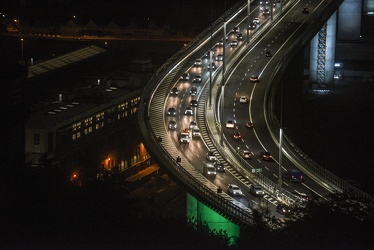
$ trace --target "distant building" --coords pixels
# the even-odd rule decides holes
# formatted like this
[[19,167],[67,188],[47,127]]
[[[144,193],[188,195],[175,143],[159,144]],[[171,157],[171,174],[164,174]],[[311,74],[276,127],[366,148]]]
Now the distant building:
[[[25,124],[25,162],[28,166],[37,167],[56,167],[69,169],[73,172],[78,171],[90,172],[91,178],[105,171],[124,171],[130,175],[139,171],[142,167],[150,164],[150,158],[141,141],[137,120],[137,111],[145,82],[134,73],[128,73],[121,77],[113,76],[109,79],[91,76],[77,86],[65,88],[48,88],[45,92],[45,100],[32,104],[30,108],[30,115]],[[144,70],[149,71],[149,61],[144,61],[145,66],[139,66],[139,73],[144,75]],[[53,61],[60,65],[59,59],[57,58]],[[55,69],[51,62],[45,63]],[[38,72],[38,69],[34,67],[33,71]],[[63,58],[68,58],[65,54]]]

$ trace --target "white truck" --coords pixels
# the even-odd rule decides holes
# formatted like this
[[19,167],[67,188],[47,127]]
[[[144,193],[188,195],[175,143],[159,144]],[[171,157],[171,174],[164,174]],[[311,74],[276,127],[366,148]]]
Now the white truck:
[[178,137],[180,145],[182,143],[189,144],[190,140],[190,134],[188,130],[183,130],[179,133]]

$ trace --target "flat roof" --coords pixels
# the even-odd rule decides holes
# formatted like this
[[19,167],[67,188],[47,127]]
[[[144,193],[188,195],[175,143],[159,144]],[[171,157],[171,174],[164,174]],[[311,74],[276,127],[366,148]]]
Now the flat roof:
[[58,69],[73,63],[81,61],[99,54],[105,52],[105,49],[95,45],[86,47],[55,58],[44,62],[39,63],[35,65],[29,66],[28,71],[28,78],[40,75],[48,72],[54,70]]

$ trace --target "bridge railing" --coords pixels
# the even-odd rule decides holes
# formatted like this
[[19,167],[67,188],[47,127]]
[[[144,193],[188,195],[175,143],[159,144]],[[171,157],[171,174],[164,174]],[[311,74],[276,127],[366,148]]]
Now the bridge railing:
[[[366,200],[373,204],[374,202],[374,197],[353,186],[332,173],[309,157],[286,135],[284,135],[283,147],[287,154],[290,154],[292,159],[298,159],[296,164],[311,177],[319,180],[319,182],[332,191],[339,192],[343,191],[355,196]],[[267,92],[264,103],[268,103],[265,116],[269,123],[269,131],[271,131],[273,138],[279,143],[279,130],[281,126],[274,113],[274,100],[276,87],[280,82],[282,78],[282,69],[287,67],[291,61],[296,55],[318,31],[320,27],[314,25],[311,29],[305,30],[304,35],[299,36],[285,54],[282,60],[274,69],[269,81],[272,85],[267,86]],[[330,1],[323,14],[319,16],[319,20],[328,20],[330,16],[334,13],[343,0]],[[323,24],[321,21],[321,27]]]
[[[170,73],[176,69],[176,65],[184,63],[183,59],[193,51],[195,45],[207,40],[211,33],[211,28],[208,28],[199,36],[169,59],[162,67],[160,67],[152,77],[144,90],[139,107],[139,124],[144,140],[145,145],[157,163],[170,174],[171,177],[188,192],[206,205],[231,221],[239,225],[248,225],[252,224],[252,214],[251,210],[242,204],[237,202],[225,193],[217,193],[217,187],[208,181],[190,165],[188,161],[183,159],[182,162],[178,162],[176,158],[172,156],[166,148],[164,144],[170,149],[172,142],[165,137],[162,142],[153,131],[152,125],[158,122],[162,124],[162,119],[156,116],[160,114],[150,114],[150,107],[156,92],[161,84],[165,84],[163,81]],[[217,29],[222,28],[221,21],[226,16],[235,14],[237,10],[243,7],[243,3],[239,3],[234,6],[219,19],[214,23],[212,28]],[[160,95],[164,97],[163,103],[165,103],[165,95]]]

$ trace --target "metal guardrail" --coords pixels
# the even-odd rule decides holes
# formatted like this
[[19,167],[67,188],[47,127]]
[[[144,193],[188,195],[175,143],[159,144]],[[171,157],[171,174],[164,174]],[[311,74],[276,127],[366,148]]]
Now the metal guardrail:
[[[195,44],[200,43],[211,35],[211,28],[208,28],[195,39],[185,47],[168,60],[152,77],[144,90],[139,107],[139,117],[138,117],[140,129],[144,138],[144,142],[147,148],[151,153],[156,162],[166,170],[172,178],[188,192],[196,198],[215,211],[231,221],[239,225],[248,225],[252,224],[252,214],[251,210],[224,193],[217,193],[217,187],[208,181],[189,164],[187,160],[181,159],[181,162],[177,162],[176,157],[169,152],[174,150],[168,144],[173,144],[168,139],[163,142],[158,142],[158,137],[153,130],[155,125],[157,125],[157,119],[161,119],[160,123],[163,123],[163,112],[155,114],[150,112],[152,99],[163,99],[157,102],[165,102],[166,94],[162,93],[155,98],[156,92],[161,85],[169,85],[165,79],[172,70],[176,71],[177,66],[183,63],[182,59],[192,51]],[[222,28],[221,23],[223,19],[235,14],[238,9],[243,8],[244,2],[236,4],[212,25],[216,30]]]
[[[165,84],[163,81],[169,72],[175,69],[175,65],[181,65],[185,62],[182,60],[187,54],[192,52],[196,44],[200,44],[204,40],[211,35],[212,30],[216,31],[221,28],[221,23],[227,19],[245,6],[246,2],[243,1],[238,3],[222,16],[210,27],[205,30],[185,47],[179,51],[160,67],[152,77],[144,90],[139,108],[139,125],[145,140],[145,144],[148,149],[153,155],[155,159],[175,180],[178,184],[182,185],[184,189],[209,207],[238,225],[250,225],[252,222],[252,215],[249,209],[244,208],[239,204],[233,202],[233,199],[224,193],[216,194],[215,186],[200,179],[195,174],[196,170],[187,163],[182,164],[176,161],[175,156],[171,155],[167,149],[161,143],[157,141],[157,135],[153,132],[150,120],[154,118],[149,113],[150,104],[147,100],[152,100],[160,84]],[[253,168],[248,164],[245,169],[239,165],[235,165],[238,171],[244,175],[254,179],[272,192],[276,192],[276,184],[272,182],[260,173],[254,174],[247,170]],[[314,171],[317,177],[321,173],[329,176],[332,183],[337,183],[345,188],[348,188],[331,174],[326,174],[326,170],[317,166],[318,171]],[[275,119],[271,117],[273,114],[271,104],[268,109],[272,126],[272,134],[280,126]],[[287,146],[295,150],[295,152],[302,152],[288,139]],[[292,200],[295,196],[290,193],[280,198]],[[224,152],[219,151],[234,163],[237,159],[233,159]],[[303,43],[299,38],[294,44],[302,42],[298,45],[300,48]],[[271,97],[275,94],[269,90],[267,97]],[[226,141],[225,144],[231,147],[231,151],[236,151]],[[336,3],[341,2],[334,8],[336,9],[343,0],[336,1]],[[298,154],[303,156],[303,159],[307,159],[305,154]],[[221,146],[215,141],[217,149]],[[352,187],[352,190],[359,192]],[[279,74],[279,67],[277,72]]]

